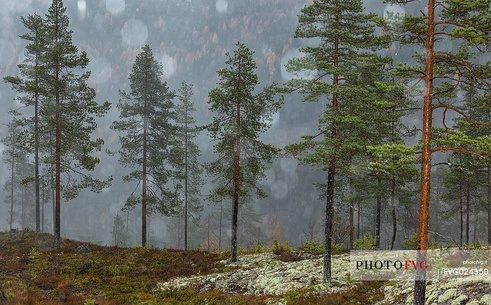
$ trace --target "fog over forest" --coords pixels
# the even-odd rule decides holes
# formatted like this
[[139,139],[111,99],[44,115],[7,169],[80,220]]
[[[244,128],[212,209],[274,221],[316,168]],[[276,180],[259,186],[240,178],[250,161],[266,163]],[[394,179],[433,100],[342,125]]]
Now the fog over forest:
[[[284,68],[288,60],[300,55],[299,48],[313,42],[293,38],[301,8],[313,1],[283,0],[65,0],[74,44],[88,55],[90,63],[86,70],[92,71],[88,84],[96,89],[98,102],[110,101],[113,107],[106,116],[98,120],[97,136],[105,140],[104,150],[97,155],[102,161],[95,169],[94,176],[102,178],[112,175],[114,179],[111,187],[98,194],[85,190],[74,200],[62,202],[61,235],[68,238],[88,241],[109,245],[113,243],[111,234],[116,214],[122,215],[129,233],[128,245],[139,244],[141,223],[139,206],[129,211],[120,210],[137,183],[123,183],[121,177],[129,171],[119,165],[117,156],[107,155],[106,150],[116,151],[119,147],[118,135],[108,127],[120,116],[116,104],[119,99],[118,90],[129,90],[128,77],[136,56],[144,44],[149,44],[156,59],[162,63],[165,78],[171,90],[178,90],[182,81],[192,84],[194,91],[193,102],[197,110],[194,116],[199,125],[210,123],[213,115],[208,109],[208,93],[215,87],[218,80],[216,71],[225,67],[226,52],[232,52],[238,40],[254,51],[261,87],[275,82],[281,85],[293,76]],[[254,201],[252,205],[239,210],[239,243],[244,246],[269,243],[274,240],[297,245],[310,238],[322,239],[325,201],[313,183],[325,183],[325,172],[303,165],[293,158],[280,157],[274,161],[263,183],[268,194],[267,198]],[[19,17],[34,13],[44,16],[52,1],[46,0],[3,0],[0,12],[0,77],[19,74],[17,66],[24,58],[25,42],[19,36],[26,32]],[[325,109],[325,102],[303,104],[300,94],[288,94],[279,112],[273,116],[270,129],[260,137],[263,141],[281,148],[300,139],[304,135],[316,133],[318,116]],[[207,249],[210,235],[214,243],[211,247],[215,248],[219,230],[220,205],[204,200],[213,185],[210,180],[202,188],[204,211],[190,230],[189,236],[192,246]],[[149,221],[149,246],[177,248],[182,247],[182,223],[179,219],[153,214]],[[11,117],[9,110],[21,107],[10,85],[2,82],[0,86],[0,138],[5,138]],[[394,13],[415,13],[422,10],[418,1],[405,7],[385,4],[381,1],[364,0],[366,10],[387,17]],[[402,230],[397,240],[398,245],[415,230],[417,201],[413,209],[400,216],[401,225],[414,230]],[[205,131],[195,139],[201,151],[200,161],[206,162],[214,159],[213,144]],[[396,62],[411,62],[413,50],[394,44],[382,52],[393,57]],[[3,187],[0,191],[0,231],[9,230],[9,204],[5,201],[7,190]],[[367,204],[362,213],[362,232],[374,233],[372,199],[366,198]],[[230,202],[223,202],[223,233],[222,248],[229,243],[230,229]],[[381,244],[384,248],[389,242],[391,230],[389,210],[383,212]],[[341,190],[337,196],[338,228],[346,225],[346,209]],[[52,233],[52,203],[48,202],[44,207],[44,231]],[[9,168],[3,161],[0,165],[0,185],[4,185],[9,178]],[[417,112],[403,121],[409,125],[416,124],[419,116]],[[35,228],[34,214],[30,213],[26,227]],[[21,217],[17,215],[14,222],[14,228],[23,228]],[[452,48],[452,41],[442,42]],[[415,143],[414,139],[407,139],[407,143]],[[417,85],[413,94],[418,95]]]

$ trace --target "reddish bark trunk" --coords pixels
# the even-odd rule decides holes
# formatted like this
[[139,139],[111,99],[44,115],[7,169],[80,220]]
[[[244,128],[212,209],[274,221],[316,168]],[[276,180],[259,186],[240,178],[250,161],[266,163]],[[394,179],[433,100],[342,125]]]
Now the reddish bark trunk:
[[[432,109],[432,101],[434,66],[435,52],[434,53],[435,30],[435,10],[436,0],[428,0],[428,9],[425,48],[425,74],[424,78],[425,84],[423,96],[422,140],[420,188],[420,199],[418,223],[418,234],[417,249],[421,255],[425,255],[428,247],[428,236],[429,214],[431,170],[431,165],[432,151],[431,147],[433,110]],[[414,301],[414,305],[424,305],[426,286],[426,280],[425,270],[421,268],[421,274],[418,275],[415,282]]]

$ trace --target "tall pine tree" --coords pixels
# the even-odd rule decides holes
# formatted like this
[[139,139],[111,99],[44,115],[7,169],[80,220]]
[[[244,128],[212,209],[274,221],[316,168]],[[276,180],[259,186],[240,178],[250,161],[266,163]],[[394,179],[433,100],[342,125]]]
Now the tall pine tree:
[[304,47],[299,50],[306,56],[289,61],[288,68],[299,75],[304,70],[316,71],[314,78],[294,78],[288,82],[287,87],[305,95],[304,101],[319,101],[325,98],[326,110],[319,118],[318,134],[305,136],[303,142],[290,145],[286,149],[305,163],[318,166],[327,171],[324,243],[324,282],[331,282],[331,255],[336,179],[341,170],[345,171],[353,157],[363,152],[370,141],[380,141],[388,131],[387,124],[381,124],[392,106],[388,101],[379,97],[380,92],[385,93],[387,88],[376,73],[383,72],[386,64],[390,63],[390,59],[376,55],[376,51],[387,44],[387,37],[375,35],[376,23],[376,15],[363,13],[363,1],[318,0],[302,9],[295,37],[305,39],[317,39],[313,46]]
[[268,118],[280,108],[282,98],[275,100],[275,96],[278,91],[275,85],[266,86],[258,93],[254,92],[259,82],[255,73],[256,65],[252,57],[254,53],[239,41],[233,55],[227,54],[228,59],[225,63],[229,66],[217,72],[220,79],[219,86],[209,93],[210,110],[216,113],[211,124],[206,127],[212,139],[217,142],[214,146],[214,151],[218,154],[218,158],[207,166],[208,172],[219,179],[218,184],[211,195],[213,201],[219,201],[226,197],[232,199],[232,225],[231,248],[231,261],[237,261],[237,240],[238,212],[240,203],[250,199],[254,190],[259,197],[266,197],[265,193],[258,183],[268,165],[279,150],[273,146],[259,141],[259,135],[269,127]]
[[[95,90],[86,84],[91,72],[77,72],[86,68],[89,62],[85,52],[79,52],[78,48],[72,43],[72,32],[69,28],[69,19],[66,13],[66,9],[61,0],[53,0],[44,21],[44,37],[48,37],[40,62],[43,67],[42,79],[43,93],[43,104],[40,108],[40,113],[47,127],[44,132],[53,134],[51,143],[45,143],[53,147],[53,151],[45,157],[45,162],[53,166],[55,195],[54,202],[54,249],[59,251],[60,243],[60,212],[62,193],[65,200],[74,199],[82,189],[87,188],[97,192],[108,186],[111,179],[104,181],[92,177],[88,172],[93,170],[100,160],[96,157],[91,156],[92,151],[100,150],[103,143],[101,138],[92,139],[92,135],[97,127],[95,116],[104,116],[111,106],[107,101],[101,106],[95,100]],[[62,174],[67,178],[62,178]]]
[[20,220],[21,228],[25,229],[30,227],[27,220],[34,208],[33,206],[29,206],[33,198],[31,189],[27,187],[23,182],[27,176],[32,175],[32,164],[29,163],[28,156],[23,148],[19,143],[19,136],[22,130],[22,121],[17,117],[18,113],[14,111],[14,118],[8,125],[8,134],[2,141],[6,148],[2,153],[3,154],[5,163],[9,166],[9,178],[3,186],[4,191],[6,191],[5,202],[9,204],[10,208],[9,224],[10,230],[12,230],[16,207],[20,208]]
[[126,207],[132,207],[141,203],[142,213],[142,246],[147,246],[147,215],[149,208],[158,211],[164,215],[174,215],[179,204],[177,189],[173,189],[169,184],[171,179],[177,176],[175,169],[179,162],[177,135],[176,126],[172,124],[175,120],[173,99],[175,95],[168,87],[166,82],[162,81],[163,71],[162,65],[155,60],[150,45],[145,45],[137,56],[129,77],[130,87],[130,92],[120,91],[121,99],[117,106],[120,111],[120,120],[113,122],[111,128],[124,134],[119,137],[121,145],[119,150],[120,162],[123,166],[132,168],[131,172],[122,178],[127,182],[136,180],[141,187],[141,192],[136,195],[134,190],[126,202]]
[[27,128],[23,138],[30,140],[22,144],[34,152],[34,178],[35,190],[36,232],[41,231],[40,179],[40,160],[41,140],[40,142],[41,128],[40,115],[41,99],[44,95],[44,88],[42,84],[42,76],[45,70],[42,62],[42,58],[47,46],[47,39],[42,17],[36,14],[20,17],[25,27],[29,32],[20,37],[28,42],[25,53],[26,58],[22,63],[18,65],[20,72],[20,77],[5,77],[4,80],[9,83],[21,94],[19,98],[20,102],[26,106],[34,108],[34,115],[30,118],[25,118],[22,123]]
[[183,82],[177,96],[180,102],[176,107],[176,121],[179,128],[178,135],[182,146],[179,153],[182,157],[182,166],[179,167],[184,169],[180,178],[184,184],[183,189],[183,200],[184,238],[184,249],[188,250],[188,222],[190,215],[197,215],[202,209],[200,202],[200,187],[202,183],[201,175],[202,169],[198,161],[198,157],[200,153],[199,149],[194,140],[198,134],[199,130],[195,125],[195,121],[192,115],[196,110],[193,105],[192,98],[193,94],[192,85]]
[[[490,4],[488,0],[427,0],[416,15],[404,15],[395,22],[389,22],[386,27],[386,32],[391,33],[403,44],[414,45],[424,49],[423,54],[414,56],[418,60],[413,63],[401,64],[397,71],[403,76],[414,78],[425,85],[422,96],[421,141],[421,165],[417,249],[423,261],[428,247],[428,230],[429,224],[432,164],[432,157],[436,152],[450,151],[482,155],[488,155],[491,150],[490,137],[472,137],[457,128],[452,128],[447,120],[449,112],[459,116],[468,121],[472,121],[466,111],[458,106],[457,92],[465,84],[476,88],[478,95],[489,98],[489,89],[491,89],[489,63],[480,64],[476,57],[487,51],[491,38],[491,25]],[[424,304],[426,291],[426,273],[422,269],[417,275],[415,283],[415,304]],[[434,120],[439,112],[443,128],[434,128]],[[406,0],[390,0],[391,3],[409,3],[414,1]]]

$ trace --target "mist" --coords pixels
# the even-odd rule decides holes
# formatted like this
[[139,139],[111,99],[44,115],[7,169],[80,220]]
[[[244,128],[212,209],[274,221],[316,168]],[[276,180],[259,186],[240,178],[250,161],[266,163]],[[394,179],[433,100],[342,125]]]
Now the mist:
[[[96,135],[105,141],[104,150],[117,150],[119,146],[118,137],[109,127],[119,114],[115,106],[119,99],[118,90],[128,90],[129,84],[128,77],[135,58],[144,44],[149,44],[155,56],[162,63],[165,79],[172,90],[177,90],[183,80],[194,86],[195,119],[198,125],[209,123],[213,115],[208,109],[208,92],[214,88],[218,80],[216,71],[224,67],[227,53],[232,51],[239,40],[255,52],[258,73],[262,86],[275,82],[281,85],[293,76],[284,67],[289,58],[299,56],[299,48],[308,43],[294,38],[300,9],[313,1],[283,0],[252,0],[244,1],[222,0],[65,0],[74,42],[80,51],[86,51],[91,62],[86,69],[92,73],[88,84],[96,89],[98,102],[109,101],[113,106],[107,115],[99,120]],[[293,159],[282,157],[274,161],[264,182],[269,197],[252,203],[252,212],[257,217],[263,233],[242,243],[266,242],[271,234],[268,230],[273,223],[280,223],[280,238],[296,246],[306,239],[306,231],[315,227],[322,239],[324,203],[313,183],[321,183],[326,176],[322,171],[303,165]],[[141,222],[138,207],[129,211],[122,211],[126,199],[137,185],[123,182],[121,178],[128,170],[119,165],[117,156],[110,156],[103,151],[98,154],[101,162],[94,171],[94,176],[102,178],[112,175],[114,179],[112,186],[98,195],[85,190],[74,200],[62,202],[61,233],[63,237],[111,245],[111,232],[116,213],[124,218],[131,244],[139,244]],[[0,77],[15,76],[18,72],[16,65],[22,61],[25,44],[18,36],[26,32],[19,17],[35,13],[45,16],[51,0],[3,0],[0,12]],[[317,120],[324,107],[321,103],[302,103],[300,95],[293,94],[286,97],[284,106],[273,116],[270,129],[261,136],[262,141],[281,147],[299,140],[303,136],[317,131]],[[149,221],[149,245],[157,247],[179,247],[178,220],[153,214]],[[14,99],[16,93],[3,81],[0,85],[0,137],[4,138],[11,117],[8,112],[21,106]],[[392,14],[403,14],[405,10],[418,9],[416,5],[404,7],[386,5],[379,1],[364,1],[366,10],[387,17]],[[201,153],[200,162],[213,161],[212,143],[204,131],[197,139]],[[214,186],[208,180],[202,190],[204,208],[201,218],[218,216],[219,207],[205,200],[206,192]],[[4,202],[6,192],[3,188],[0,192],[0,230],[9,230],[9,205]],[[410,55],[394,46],[384,51],[399,61],[411,61]],[[44,205],[44,231],[52,234],[52,205]],[[0,181],[2,187],[8,179],[9,168],[2,161]],[[223,228],[224,236],[228,235],[229,223],[225,218]],[[20,229],[20,219],[16,217],[13,226]],[[195,229],[195,233],[205,229],[201,223]],[[193,246],[202,246],[202,240],[196,239]]]

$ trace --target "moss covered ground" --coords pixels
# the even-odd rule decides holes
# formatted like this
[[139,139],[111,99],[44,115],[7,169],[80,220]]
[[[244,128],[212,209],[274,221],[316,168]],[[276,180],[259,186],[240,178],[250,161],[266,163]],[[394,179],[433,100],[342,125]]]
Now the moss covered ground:
[[159,250],[139,247],[125,248],[107,247],[65,239],[62,240],[60,252],[52,252],[53,237],[48,234],[28,231],[0,232],[0,304],[78,304],[147,304],[272,304],[276,303],[291,304],[372,304],[383,296],[383,283],[377,282],[354,285],[342,293],[314,294],[308,291],[292,291],[282,296],[228,294],[218,290],[204,291],[192,285],[184,289],[163,291],[156,289],[158,283],[184,276],[224,272],[231,270],[219,262],[227,258],[226,254],[196,251]]

